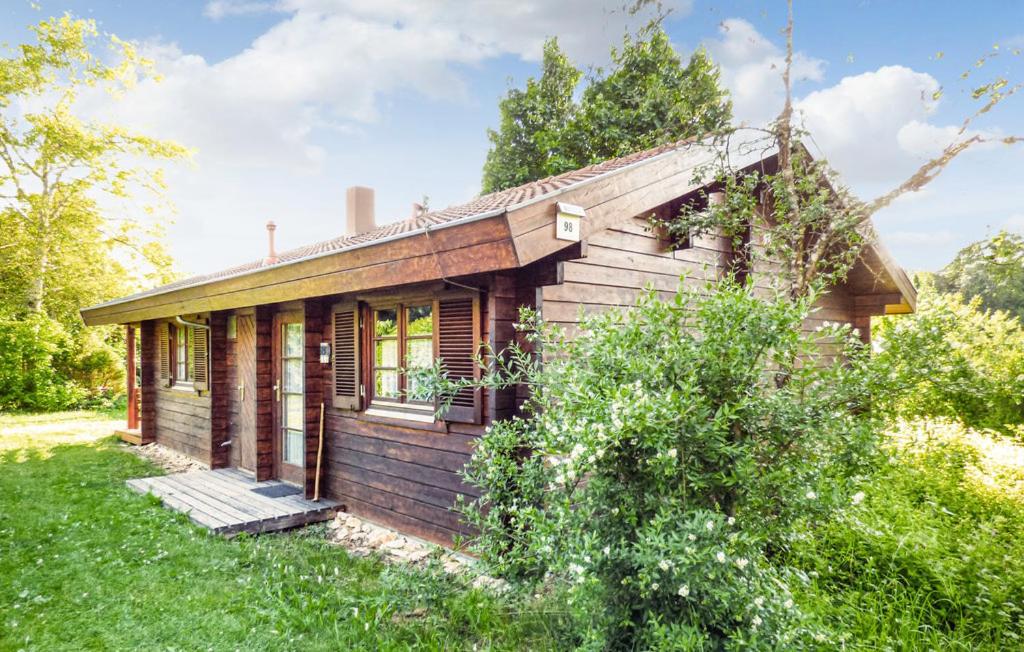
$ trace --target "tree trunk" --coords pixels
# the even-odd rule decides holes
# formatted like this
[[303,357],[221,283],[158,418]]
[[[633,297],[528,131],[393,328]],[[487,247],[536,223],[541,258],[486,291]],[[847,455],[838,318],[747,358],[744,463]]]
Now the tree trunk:
[[27,295],[27,307],[30,312],[38,314],[43,311],[45,292],[45,279],[49,266],[49,258],[48,253],[44,249],[38,263],[35,276],[30,282]]

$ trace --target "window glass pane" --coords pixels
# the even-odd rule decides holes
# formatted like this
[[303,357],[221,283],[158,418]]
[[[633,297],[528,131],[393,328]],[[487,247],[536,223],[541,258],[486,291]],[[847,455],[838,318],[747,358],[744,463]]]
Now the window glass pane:
[[430,395],[429,391],[427,387],[422,387],[417,381],[414,374],[407,377],[406,399],[412,401],[432,401],[434,397]]
[[406,367],[411,368],[421,368],[431,366],[433,359],[433,339],[411,339],[407,341],[407,352]]
[[407,307],[407,321],[406,336],[425,335],[432,335],[433,331],[432,306],[430,305]]
[[188,326],[187,331],[187,379],[191,382],[194,378],[194,329]]
[[375,356],[375,365],[385,367],[398,367],[398,341],[395,339],[377,341],[375,344],[376,351]]
[[293,430],[286,430],[284,436],[284,462],[300,466],[304,465],[303,457],[304,439],[302,432]]
[[304,423],[304,404],[303,395],[299,394],[287,394],[283,397],[285,406],[284,413],[284,427],[294,429],[303,429]]
[[394,370],[377,370],[375,373],[376,377],[375,382],[375,396],[379,398],[399,398],[398,383],[398,372]]
[[303,361],[299,359],[286,359],[282,361],[283,371],[283,392],[294,392],[301,393],[303,390]]
[[299,323],[289,323],[284,325],[284,336],[283,355],[287,357],[302,357],[303,353],[303,325]]
[[376,310],[375,327],[375,335],[378,337],[398,337],[397,311],[394,309]]
[[234,314],[227,317],[226,330],[226,335],[227,339],[232,340],[237,339],[237,318]]

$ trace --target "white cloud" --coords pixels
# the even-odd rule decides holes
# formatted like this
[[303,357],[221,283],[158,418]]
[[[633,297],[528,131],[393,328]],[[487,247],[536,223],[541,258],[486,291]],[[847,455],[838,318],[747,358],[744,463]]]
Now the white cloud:
[[[752,126],[761,126],[777,116],[782,108],[784,100],[784,87],[782,81],[784,54],[781,48],[758,32],[752,24],[742,19],[732,18],[722,22],[719,27],[720,38],[705,43],[714,61],[721,66],[723,83],[730,91],[733,100],[735,121]],[[822,81],[825,70],[825,62],[797,51],[794,55],[792,74],[793,81]]]
[[[392,99],[469,103],[464,71],[505,55],[536,61],[546,37],[557,36],[565,49],[580,65],[600,63],[627,30],[634,30],[649,17],[622,12],[623,0],[509,1],[504,0],[412,2],[394,0],[210,0],[203,13],[214,20],[267,12],[280,13],[280,20],[241,51],[221,61],[210,61],[169,41],[141,43],[142,52],[153,59],[165,80],[144,82],[113,107],[106,96],[83,99],[95,115],[160,138],[170,138],[197,150],[194,168],[173,170],[169,176],[172,197],[181,211],[170,233],[173,250],[188,271],[200,272],[256,257],[263,251],[262,223],[272,217],[282,224],[278,233],[282,247],[338,235],[343,221],[343,188],[350,183],[378,184],[378,207],[401,206],[397,214],[385,208],[377,213],[381,222],[406,216],[406,205],[422,191],[454,201],[470,198],[455,195],[466,185],[465,176],[453,181],[458,188],[400,187],[408,160],[394,160],[388,180],[360,179],[357,150],[397,144],[360,142],[361,132],[376,127]],[[689,12],[691,0],[673,0],[667,4],[677,16]],[[447,161],[436,154],[419,158]],[[414,195],[396,199],[397,192]]]

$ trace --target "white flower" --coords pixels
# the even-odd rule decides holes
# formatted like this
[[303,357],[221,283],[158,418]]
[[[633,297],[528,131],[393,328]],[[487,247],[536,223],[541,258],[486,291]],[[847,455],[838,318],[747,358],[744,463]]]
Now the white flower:
[[806,494],[806,498],[810,500],[813,500],[817,498],[816,493],[813,491],[808,491]]
[[672,458],[676,458],[678,455],[677,449],[676,448],[672,448],[667,451],[667,456]]
[[858,505],[863,501],[865,497],[865,493],[862,491],[855,493],[851,498],[852,505]]
[[749,563],[747,559],[743,558],[740,558],[735,561],[736,566],[740,569],[743,570],[748,564]]
[[784,602],[784,606],[788,609],[789,609],[793,608],[794,604],[792,599],[788,599]]
[[731,526],[735,524],[735,520],[736,521],[734,517],[729,517],[727,520],[727,524]]
[[726,556],[724,552],[720,551],[716,553],[716,557],[717,561],[721,563],[725,563],[726,561]]
[[754,604],[758,607],[762,607],[764,603],[764,598],[761,596],[759,596],[754,599]]
[[659,563],[659,568],[663,571],[667,571],[672,567],[672,563],[668,560],[661,560]]
[[755,615],[752,619],[751,621],[754,627],[761,625],[763,621],[760,617]]
[[659,584],[657,583],[652,583],[651,588],[652,591],[657,591],[659,588]]
[[711,532],[714,528],[714,522],[709,520],[706,524],[706,528]]
[[680,597],[686,597],[688,596],[690,591],[688,586],[684,584],[684,585],[680,586],[680,587],[677,592]]
[[694,541],[696,540],[696,536],[694,534],[690,533],[689,535],[688,533],[688,540],[690,541]]
[[596,456],[592,454],[588,457],[587,461],[589,464],[593,464],[596,460]]
[[606,556],[610,554],[610,546],[605,546],[602,551],[605,556],[606,554]]
[[573,573],[578,575],[584,573],[584,568],[580,565],[572,562],[569,566],[569,571]]

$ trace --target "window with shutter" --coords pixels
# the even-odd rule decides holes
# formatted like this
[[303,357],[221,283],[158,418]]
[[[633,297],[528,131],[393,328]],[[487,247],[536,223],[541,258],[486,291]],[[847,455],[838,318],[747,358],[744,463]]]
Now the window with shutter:
[[208,354],[209,330],[198,328],[193,330],[193,349],[192,353],[193,357],[193,388],[198,391],[204,391],[208,389],[209,385],[209,358]]
[[[475,296],[461,298],[443,299],[438,302],[438,354],[450,378],[454,380],[469,378],[476,379],[480,378],[480,370],[475,360],[479,350],[480,335],[479,298]],[[469,423],[480,423],[482,418],[482,405],[481,390],[477,388],[463,388],[454,398],[444,417],[446,420]]]
[[336,304],[333,309],[333,364],[334,384],[333,405],[340,409],[361,410],[360,373],[360,351],[359,306],[355,303]]
[[166,322],[158,323],[156,329],[157,333],[159,357],[159,376],[161,385],[167,386],[171,384],[171,371],[170,348],[169,326]]

